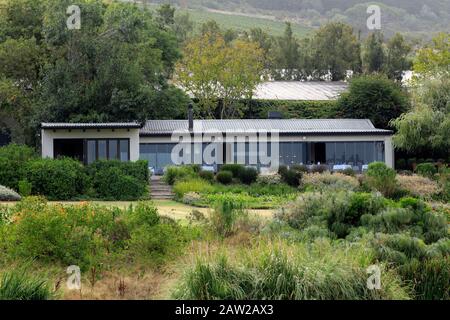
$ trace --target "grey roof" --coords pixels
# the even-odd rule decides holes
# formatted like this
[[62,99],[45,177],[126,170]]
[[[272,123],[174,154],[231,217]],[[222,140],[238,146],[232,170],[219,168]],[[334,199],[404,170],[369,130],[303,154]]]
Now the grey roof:
[[[194,120],[194,131],[215,131],[224,132],[228,131],[237,132],[244,132],[248,130],[277,130],[282,134],[371,134],[390,135],[393,131],[379,129],[375,128],[370,120],[366,119],[238,119],[234,120]],[[148,120],[139,133],[143,136],[150,135],[169,135],[176,130],[188,130],[188,120]]]
[[274,81],[270,82],[265,82],[259,85],[254,92],[253,99],[266,100],[310,100],[317,101],[336,100],[342,92],[346,91],[348,87],[348,84],[344,82],[335,82],[313,81],[309,82],[293,81]]
[[125,129],[138,128],[142,128],[141,124],[134,122],[120,122],[118,123],[41,123],[41,128],[46,129],[102,129],[100,128],[108,129],[127,128]]

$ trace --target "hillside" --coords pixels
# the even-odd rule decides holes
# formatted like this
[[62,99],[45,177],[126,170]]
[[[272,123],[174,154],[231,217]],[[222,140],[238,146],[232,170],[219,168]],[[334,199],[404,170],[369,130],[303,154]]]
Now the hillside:
[[385,0],[371,1],[345,0],[210,0],[146,0],[147,3],[172,3],[191,10],[194,20],[201,22],[212,18],[216,20],[226,27],[238,29],[261,26],[271,30],[273,34],[279,34],[283,27],[283,21],[290,21],[294,23],[297,35],[304,35],[306,30],[318,27],[332,20],[344,21],[352,25],[364,34],[368,32],[366,22],[368,15],[366,11],[369,4],[379,4],[382,11],[382,29],[388,37],[397,32],[401,32],[415,38],[430,38],[434,32],[450,30],[450,0],[429,0],[425,2],[420,0]]

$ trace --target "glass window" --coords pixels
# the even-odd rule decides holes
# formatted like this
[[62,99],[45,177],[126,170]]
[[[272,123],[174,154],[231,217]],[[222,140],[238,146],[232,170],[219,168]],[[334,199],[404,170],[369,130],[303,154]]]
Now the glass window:
[[105,140],[98,140],[98,160],[106,160],[107,158],[107,141]]
[[109,160],[113,160],[118,159],[118,153],[117,155],[118,147],[118,141],[116,140],[109,140],[109,144],[108,157]]
[[336,162],[337,164],[341,164],[345,163],[345,143],[339,142],[336,143],[335,152],[335,156]]
[[365,143],[363,142],[356,142],[355,145],[355,160],[354,160],[357,165],[363,164],[364,160],[364,153]]
[[374,142],[366,142],[365,145],[365,151],[364,164],[368,164],[375,161],[374,146]]
[[334,164],[335,162],[335,143],[333,142],[329,143],[326,143],[326,162],[329,164]]
[[345,143],[345,163],[349,164],[353,164],[355,161],[355,155],[354,146],[355,146],[353,142],[349,142]]
[[128,161],[129,159],[129,141],[127,140],[120,140],[120,160],[123,161]]
[[384,142],[376,142],[375,145],[376,159],[374,160],[384,162]]
[[87,163],[89,164],[93,163],[96,159],[96,141],[94,140],[88,140],[87,143]]

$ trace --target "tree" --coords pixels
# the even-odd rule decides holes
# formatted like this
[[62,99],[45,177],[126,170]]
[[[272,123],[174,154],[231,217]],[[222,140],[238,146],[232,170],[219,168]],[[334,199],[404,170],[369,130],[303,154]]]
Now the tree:
[[409,103],[408,98],[399,85],[386,77],[382,75],[363,75],[355,78],[351,80],[348,92],[342,94],[338,101],[338,109],[341,110],[342,116],[346,118],[365,119],[370,119],[377,128],[388,128],[390,120],[398,117],[409,109]]
[[363,56],[363,68],[366,73],[381,72],[383,69],[384,64],[386,59],[384,50],[383,41],[383,34],[380,32],[375,32],[370,34],[367,38],[365,42]]
[[314,61],[314,65],[317,73],[317,77],[320,78],[329,74],[332,81],[344,80],[346,77],[347,70],[358,70],[360,67],[360,46],[358,40],[354,34],[352,27],[340,22],[333,22],[321,27],[316,33],[312,41],[312,46]]
[[291,24],[288,22],[286,22],[286,27],[284,33],[284,35],[277,40],[277,45],[278,50],[276,50],[275,62],[277,70],[276,71],[275,78],[279,80],[293,80],[297,71],[298,71],[300,59],[299,46],[297,39],[293,35]]
[[162,5],[158,7],[156,11],[157,13],[157,21],[160,25],[161,29],[167,26],[172,26],[175,22],[175,8],[173,7],[169,4],[162,4]]
[[450,77],[439,77],[441,78],[428,80],[422,79],[414,89],[413,93],[414,108],[409,112],[403,114],[398,118],[392,121],[392,125],[396,128],[397,132],[393,137],[394,146],[400,149],[410,152],[428,152],[432,154],[440,154],[449,157],[450,143]]
[[262,81],[263,71],[263,52],[255,43],[241,40],[236,40],[231,43],[226,43],[222,35],[218,34],[213,35],[208,33],[188,41],[184,50],[184,56],[177,66],[177,82],[188,92],[192,93],[199,101],[200,111],[210,117],[216,117],[216,104],[220,102],[218,117],[225,118],[237,116],[241,110],[239,102],[242,98],[251,98],[255,87]]
[[401,81],[403,77],[403,72],[411,68],[411,61],[407,58],[411,51],[411,48],[402,35],[397,32],[389,41],[387,44],[387,49],[386,62],[384,66],[384,70],[389,78],[397,81]]
[[174,32],[178,39],[179,43],[184,44],[185,42],[192,33],[194,29],[194,23],[190,18],[190,16],[188,12],[181,14],[175,14],[173,29]]
[[450,72],[450,33],[441,33],[432,40],[432,45],[421,49],[418,52],[414,62],[413,69],[416,74],[416,78],[421,79],[432,77],[433,78],[441,76],[449,76]]

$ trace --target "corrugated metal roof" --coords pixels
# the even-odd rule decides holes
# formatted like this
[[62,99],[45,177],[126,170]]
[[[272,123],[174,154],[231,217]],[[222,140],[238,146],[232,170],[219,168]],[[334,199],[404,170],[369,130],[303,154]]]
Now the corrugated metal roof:
[[139,123],[135,122],[121,122],[117,123],[42,123],[40,128],[47,129],[86,129],[95,128],[93,129],[102,128],[110,129],[119,128],[140,128],[142,127]]
[[[202,132],[207,131],[215,131],[224,132],[228,131],[237,132],[244,132],[250,130],[277,130],[281,133],[288,134],[296,133],[313,134],[381,134],[388,135],[393,132],[386,130],[378,129],[374,127],[370,120],[366,119],[237,119],[235,120],[194,120],[194,131]],[[169,135],[176,130],[188,130],[188,120],[148,120],[140,132],[141,135]]]
[[310,100],[317,101],[336,100],[340,94],[347,90],[348,84],[344,82],[323,82],[313,81],[309,82],[293,81],[274,81],[270,82],[266,82],[259,85],[256,89],[254,93],[253,99],[268,100]]

